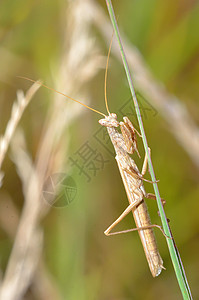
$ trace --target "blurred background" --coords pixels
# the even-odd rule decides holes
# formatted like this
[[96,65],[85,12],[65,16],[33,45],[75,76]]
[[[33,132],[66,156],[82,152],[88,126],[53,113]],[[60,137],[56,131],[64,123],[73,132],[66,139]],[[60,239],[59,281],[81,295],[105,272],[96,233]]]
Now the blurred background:
[[[60,1],[7,0],[0,3],[0,122],[1,145],[0,160],[2,184],[0,191],[0,227],[1,299],[119,299],[182,299],[171,262],[165,238],[159,231],[155,231],[160,252],[166,268],[155,280],[150,273],[138,234],[134,232],[118,236],[107,237],[102,233],[121,213],[127,206],[128,202],[114,157],[113,148],[98,121],[101,117],[95,113],[57,94],[42,87],[36,92],[38,86],[15,76],[26,76],[35,80],[41,79],[44,83],[106,114],[104,102],[104,77],[107,53],[113,31],[109,20],[105,1],[84,0]],[[152,150],[152,158],[161,196],[167,201],[165,210],[182,259],[192,292],[195,299],[199,294],[198,278],[199,260],[198,254],[199,248],[199,186],[198,182],[199,168],[199,108],[198,104],[199,84],[199,1],[145,1],[124,1],[112,1],[131,70],[149,145]],[[114,37],[108,72],[107,91],[110,111],[118,114],[118,118],[127,115],[139,130],[134,108],[117,44]],[[152,223],[160,224],[155,201],[147,200]],[[126,229],[136,226],[130,213],[116,229]],[[142,167],[144,152],[142,142],[138,137],[138,147],[142,158],[134,156],[138,167]],[[145,183],[146,192],[153,192],[152,184]]]

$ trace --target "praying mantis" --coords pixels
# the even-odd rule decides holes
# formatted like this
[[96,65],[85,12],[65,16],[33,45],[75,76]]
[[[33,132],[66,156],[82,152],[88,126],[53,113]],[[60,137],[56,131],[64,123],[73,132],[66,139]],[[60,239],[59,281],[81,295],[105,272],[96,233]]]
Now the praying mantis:
[[[105,76],[105,102],[108,115],[106,115],[84,104],[83,103],[64,94],[39,82],[37,83],[51,90],[64,96],[103,116],[103,119],[99,119],[99,124],[106,127],[110,138],[116,153],[116,157],[115,157],[126,192],[129,203],[128,207],[124,211],[104,232],[106,236],[114,235],[134,231],[138,231],[144,250],[152,276],[155,277],[159,275],[164,268],[162,259],[159,253],[153,229],[153,227],[159,228],[163,233],[165,235],[160,225],[152,225],[150,219],[144,198],[150,198],[154,199],[155,195],[146,192],[144,188],[143,181],[149,181],[143,178],[143,177],[147,169],[147,157],[146,153],[141,173],[132,157],[129,155],[135,152],[140,157],[137,146],[136,132],[141,138],[141,136],[134,127],[130,120],[126,117],[124,117],[122,122],[118,122],[116,113],[110,113],[106,93],[106,88],[108,65],[112,41],[111,39],[107,60]],[[110,232],[125,216],[131,212],[132,211],[137,228],[135,228],[117,232]],[[38,82],[36,81],[25,77],[19,76],[17,77],[28,80],[32,82]],[[116,129],[120,127],[121,133]]]

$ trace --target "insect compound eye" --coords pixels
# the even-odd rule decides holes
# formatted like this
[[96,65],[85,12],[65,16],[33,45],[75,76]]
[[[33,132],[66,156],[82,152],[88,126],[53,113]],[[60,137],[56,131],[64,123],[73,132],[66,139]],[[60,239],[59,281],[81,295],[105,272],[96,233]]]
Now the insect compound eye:
[[100,125],[105,126],[107,126],[107,120],[105,119],[101,119],[98,121]]

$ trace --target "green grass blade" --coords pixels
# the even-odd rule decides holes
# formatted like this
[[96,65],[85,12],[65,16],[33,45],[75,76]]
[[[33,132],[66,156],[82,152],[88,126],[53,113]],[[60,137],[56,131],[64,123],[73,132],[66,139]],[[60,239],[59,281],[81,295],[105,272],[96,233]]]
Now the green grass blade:
[[165,234],[171,238],[167,238],[167,242],[171,258],[174,268],[178,282],[183,298],[184,299],[192,299],[191,292],[187,280],[186,276],[178,250],[174,240],[164,211],[159,192],[153,167],[151,159],[149,153],[148,149],[148,145],[144,129],[139,107],[135,92],[133,85],[131,76],[126,57],[124,51],[118,28],[117,23],[112,5],[111,0],[106,0],[107,5],[109,13],[114,29],[115,34],[120,48],[123,63],[129,84],[130,90],[132,95],[141,133],[142,134],[144,147],[147,154],[149,167],[150,172],[153,183],[155,195],[156,195],[157,203],[160,214],[162,224]]

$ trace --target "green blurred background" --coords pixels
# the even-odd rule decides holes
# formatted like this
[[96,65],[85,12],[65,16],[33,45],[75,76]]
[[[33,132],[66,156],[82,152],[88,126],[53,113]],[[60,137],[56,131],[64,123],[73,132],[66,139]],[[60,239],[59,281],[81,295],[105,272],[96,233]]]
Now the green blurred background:
[[[62,153],[66,153],[64,164],[56,168],[54,173],[69,172],[76,184],[77,192],[75,199],[67,206],[60,208],[53,207],[42,219],[40,225],[44,231],[44,244],[37,272],[49,281],[42,294],[34,286],[34,276],[23,299],[49,299],[48,285],[53,292],[52,299],[160,299],[181,299],[181,295],[170,259],[165,239],[160,232],[156,232],[160,252],[163,258],[166,269],[159,277],[154,279],[150,273],[138,234],[132,233],[108,238],[102,233],[127,206],[128,202],[114,158],[110,153],[112,146],[107,144],[108,150],[94,138],[100,127],[98,123],[99,116],[83,108],[78,117],[74,117],[65,131],[62,138],[67,140],[62,145]],[[0,134],[4,133],[18,89],[26,91],[31,84],[15,77],[19,75],[42,80],[52,87],[59,88],[59,79],[64,82],[60,85],[67,89],[68,81],[60,77],[60,68],[66,69],[60,58],[73,49],[71,45],[81,39],[81,30],[72,33],[76,25],[71,17],[71,9],[76,9],[81,1],[23,0],[7,0],[0,3],[0,117],[1,121]],[[113,1],[119,26],[131,43],[137,47],[157,81],[162,82],[170,93],[179,98],[191,115],[195,124],[199,122],[198,96],[199,92],[199,5],[198,1],[171,1],[153,0],[127,1]],[[199,262],[199,202],[198,167],[180,145],[168,129],[168,125],[154,106],[151,107],[145,98],[144,104],[148,109],[143,120],[152,155],[156,177],[160,179],[159,186],[161,196],[168,201],[165,208],[185,269],[193,295],[197,299],[199,292],[198,278]],[[73,78],[74,82],[70,91],[70,95],[105,113],[104,98],[104,73],[107,51],[107,44],[98,28],[90,22],[88,33],[88,44],[80,44],[76,56],[81,58],[82,46],[89,57],[92,46],[92,55],[96,55],[98,63],[92,65],[92,76],[85,77],[86,71],[78,72],[81,67],[81,60],[74,70],[70,69],[69,77]],[[34,160],[36,156],[45,120],[50,110],[55,94],[41,87],[22,116],[19,126],[23,129],[28,151]],[[5,174],[4,183],[0,191],[0,199],[9,199],[9,203],[3,202],[7,220],[7,225],[16,230],[19,220],[10,215],[10,203],[14,206],[19,218],[24,204],[22,185],[9,149],[2,168]],[[130,94],[122,63],[111,56],[108,77],[108,95],[110,110],[117,113],[125,102],[130,98]],[[87,170],[91,177],[90,183],[75,165],[71,167],[70,158],[77,159],[78,151],[87,141],[92,149],[98,151],[107,161],[103,168],[100,163],[96,172]],[[1,266],[2,277],[5,272],[14,240],[8,233],[9,229],[3,226],[0,230]],[[147,200],[152,222],[160,224],[155,202]],[[117,228],[125,229],[133,227],[134,223],[130,214]],[[84,19],[95,11],[79,10],[75,20]],[[92,1],[104,14],[108,16],[105,1]],[[135,159],[140,169],[145,154],[140,140],[138,144],[142,159]],[[146,191],[153,192],[151,184],[145,183]],[[69,104],[62,99],[65,105]],[[90,102],[86,102],[87,96]]]

